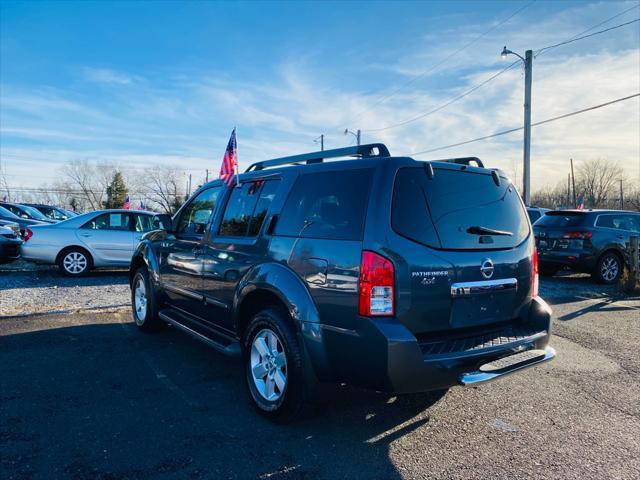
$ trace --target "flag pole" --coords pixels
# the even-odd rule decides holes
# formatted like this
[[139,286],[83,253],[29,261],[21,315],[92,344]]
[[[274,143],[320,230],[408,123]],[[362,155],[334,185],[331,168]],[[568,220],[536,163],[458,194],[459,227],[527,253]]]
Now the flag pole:
[[239,177],[239,162],[238,151],[237,132],[237,128],[238,127],[234,126],[236,149],[236,161],[234,167],[235,167],[236,175],[236,186],[238,187],[240,186]]

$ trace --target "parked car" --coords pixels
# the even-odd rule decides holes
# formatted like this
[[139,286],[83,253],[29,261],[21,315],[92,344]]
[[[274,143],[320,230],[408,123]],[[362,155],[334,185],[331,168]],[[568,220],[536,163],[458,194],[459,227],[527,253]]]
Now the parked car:
[[[391,157],[385,145],[375,144],[307,154],[256,163],[238,178],[241,185],[228,188],[219,180],[204,184],[176,213],[170,230],[146,233],[132,258],[130,273],[133,318],[141,331],[152,331],[168,322],[226,354],[242,356],[249,397],[260,412],[273,419],[286,420],[296,416],[321,384],[342,382],[382,391],[404,393],[448,388],[454,385],[475,385],[554,358],[555,352],[549,345],[551,310],[538,295],[537,257],[529,220],[518,192],[502,172],[484,167],[478,158],[423,162],[404,157]],[[322,163],[324,159],[358,156],[360,158]]]
[[50,220],[59,221],[65,220],[72,217],[77,215],[75,213],[68,210],[62,208],[49,205],[39,204],[23,204],[37,210]]
[[85,275],[91,268],[110,267],[125,267],[129,265],[133,253],[139,240],[144,233],[160,227],[163,218],[151,212],[113,209],[95,211],[54,224],[35,226],[26,229],[25,242],[22,248],[22,256],[27,260],[53,265],[57,264],[65,275],[76,276]]
[[46,223],[41,221],[29,219],[17,216],[10,211],[0,205],[0,220],[18,224],[20,229],[21,236],[24,236],[26,228],[31,226],[38,225],[42,225]]
[[527,207],[527,213],[529,217],[532,224],[534,223],[540,218],[550,211],[550,209],[548,209],[540,207],[536,207],[530,206],[531,207]]
[[17,228],[17,224],[13,224],[15,227],[0,225],[0,264],[8,263],[20,257],[20,248],[23,242],[19,234],[19,230]]
[[58,221],[49,218],[36,209],[32,207],[25,205],[13,203],[0,202],[0,206],[5,208],[17,216],[26,219],[37,220],[46,223],[55,223]]
[[539,255],[540,273],[544,275],[553,275],[566,266],[576,271],[590,273],[599,283],[612,284],[617,282],[629,257],[630,235],[640,235],[640,212],[605,210],[563,210],[549,212],[533,226]]

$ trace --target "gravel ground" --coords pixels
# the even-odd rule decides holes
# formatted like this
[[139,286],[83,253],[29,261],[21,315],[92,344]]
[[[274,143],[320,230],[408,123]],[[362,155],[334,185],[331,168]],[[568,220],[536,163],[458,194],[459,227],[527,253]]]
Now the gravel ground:
[[0,317],[38,313],[101,308],[117,308],[127,306],[129,302],[128,274],[127,270],[95,271],[85,277],[77,278],[64,277],[55,267],[37,267],[26,262],[16,263],[4,266],[0,273]]
[[445,396],[430,394],[395,397],[346,388],[336,393],[329,406],[307,420],[291,425],[273,425],[251,409],[241,380],[242,366],[170,327],[156,334],[139,334],[126,312],[21,317],[0,320],[0,479],[112,479],[255,479],[259,480],[346,479],[630,479],[640,479],[640,357],[636,354],[640,336],[640,300],[588,299],[556,302],[553,308],[557,319],[551,344],[559,351],[555,361],[476,388],[453,387]]

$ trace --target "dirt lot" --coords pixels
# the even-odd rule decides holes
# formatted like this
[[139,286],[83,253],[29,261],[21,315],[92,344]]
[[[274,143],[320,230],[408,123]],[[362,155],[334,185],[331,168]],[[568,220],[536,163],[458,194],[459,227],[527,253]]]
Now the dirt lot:
[[[555,362],[476,388],[453,388],[444,396],[428,394],[397,398],[343,387],[328,406],[303,422],[288,426],[274,426],[255,413],[246,399],[239,365],[171,328],[150,336],[137,332],[126,309],[106,312],[100,310],[60,315],[30,315],[0,319],[0,479],[138,479],[231,478],[235,479],[438,478],[606,478],[637,479],[640,475],[640,357],[636,352],[640,339],[640,299],[615,297],[583,278],[543,279],[542,289],[553,304],[556,320],[552,345],[559,351]],[[1,291],[2,299],[28,296],[34,288],[68,288],[54,272],[13,272]],[[111,278],[126,303],[126,274],[112,273],[87,277],[79,288],[88,291]],[[40,278],[40,284],[29,286],[29,278]]]

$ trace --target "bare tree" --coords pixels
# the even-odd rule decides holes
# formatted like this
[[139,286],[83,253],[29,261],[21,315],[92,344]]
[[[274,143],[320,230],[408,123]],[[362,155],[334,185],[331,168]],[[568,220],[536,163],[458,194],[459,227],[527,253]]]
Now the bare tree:
[[576,174],[576,189],[579,194],[584,196],[585,204],[590,208],[604,208],[609,206],[610,201],[613,197],[617,198],[616,190],[619,180],[623,178],[624,172],[618,162],[599,158],[586,161],[578,166]]
[[185,191],[183,177],[181,170],[168,166],[159,165],[151,167],[140,176],[140,191],[144,198],[155,204],[164,213],[173,215],[183,202]]
[[105,163],[93,164],[87,160],[72,160],[62,168],[62,173],[69,185],[75,192],[78,197],[86,201],[90,209],[95,210],[102,208],[106,195],[106,190],[116,168],[114,165]]

